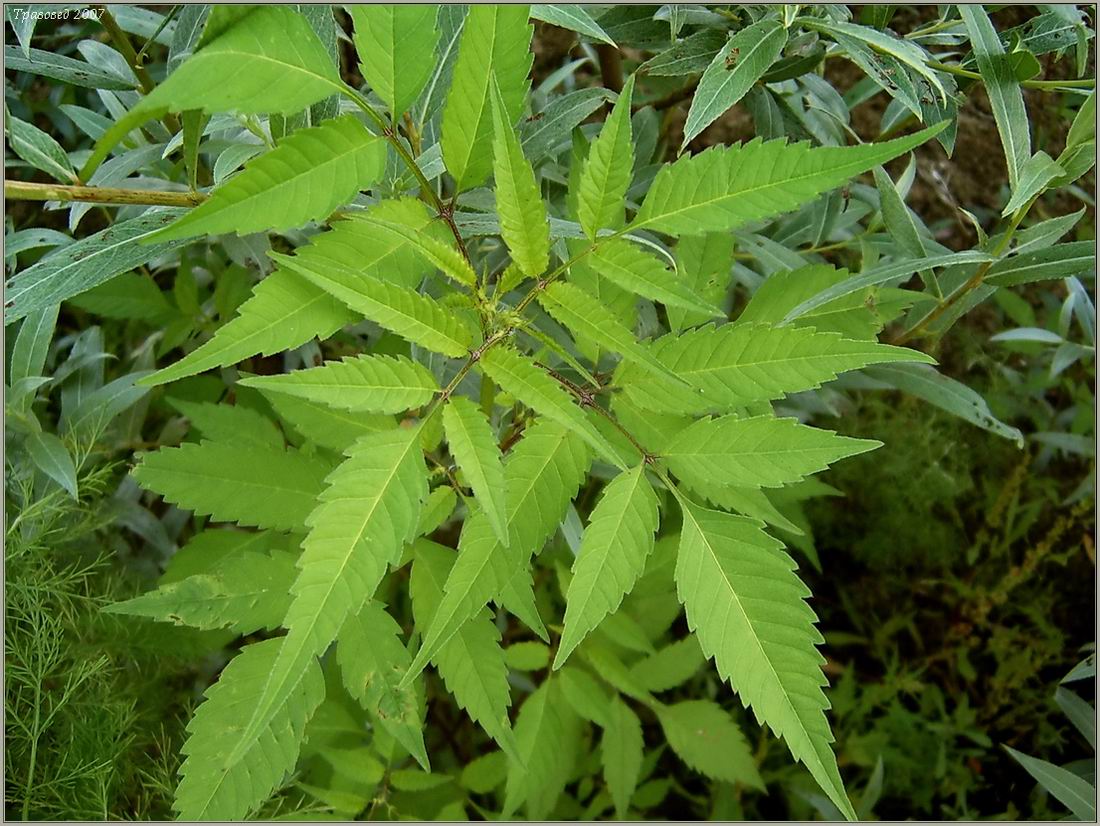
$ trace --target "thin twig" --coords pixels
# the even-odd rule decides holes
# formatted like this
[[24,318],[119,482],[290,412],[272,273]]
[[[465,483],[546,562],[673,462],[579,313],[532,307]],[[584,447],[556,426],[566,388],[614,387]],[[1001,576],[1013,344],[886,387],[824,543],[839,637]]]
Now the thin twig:
[[89,186],[78,186],[5,180],[4,185],[5,198],[12,200],[79,202],[118,205],[137,205],[194,207],[206,200],[208,195],[194,192],[173,192],[157,190],[129,189]]

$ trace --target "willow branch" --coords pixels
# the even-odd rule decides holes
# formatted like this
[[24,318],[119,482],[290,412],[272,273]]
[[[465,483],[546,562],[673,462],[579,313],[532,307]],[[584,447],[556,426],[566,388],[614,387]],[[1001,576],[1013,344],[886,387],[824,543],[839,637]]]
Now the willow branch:
[[93,186],[79,186],[4,180],[4,197],[9,200],[84,202],[113,205],[134,205],[194,207],[206,200],[207,196],[201,193],[101,187]]

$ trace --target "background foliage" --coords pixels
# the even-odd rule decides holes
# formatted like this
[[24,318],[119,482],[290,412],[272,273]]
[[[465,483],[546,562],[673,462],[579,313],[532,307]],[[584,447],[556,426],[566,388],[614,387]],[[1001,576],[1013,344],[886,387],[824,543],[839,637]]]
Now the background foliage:
[[[316,463],[387,411],[322,419],[307,399],[268,393],[274,376],[360,353],[412,356],[437,377],[476,324],[451,296],[472,276],[439,223],[416,235],[440,272],[426,292],[450,312],[410,348],[374,306],[394,306],[394,292],[342,303],[338,247],[322,248],[312,218],[358,212],[422,186],[455,209],[448,219],[502,295],[548,267],[544,246],[561,261],[638,211],[663,165],[711,146],[783,137],[825,147],[884,140],[941,124],[934,140],[778,217],[768,213],[693,245],[668,221],[642,239],[696,278],[687,294],[650,294],[625,314],[640,340],[699,324],[699,301],[743,321],[773,306],[818,328],[920,348],[935,356],[939,379],[912,363],[873,366],[775,402],[775,412],[886,446],[762,498],[773,532],[791,549],[820,620],[837,764],[859,817],[1088,817],[1081,791],[1094,782],[1093,666],[1078,664],[1094,643],[1095,329],[1093,23],[1088,6],[791,6],[535,6],[500,12],[501,41],[490,57],[462,53],[488,19],[459,6],[420,8],[421,18],[377,19],[360,7],[286,6],[279,38],[301,26],[370,107],[407,116],[375,124],[346,98],[291,91],[285,75],[255,76],[284,90],[279,110],[214,100],[226,39],[263,50],[259,29],[228,7],[115,6],[34,21],[38,7],[6,7],[6,160],[6,807],[9,818],[163,818],[171,815],[187,720],[241,648],[261,656],[288,606],[268,600],[235,604],[235,624],[193,617],[160,623],[100,608],[205,575],[231,576],[233,553],[269,593],[289,591],[296,541],[204,528],[225,497],[203,504],[155,480],[157,449],[228,441],[225,466],[257,465],[272,445],[305,449],[296,478],[321,482]],[[468,718],[449,695],[458,691],[429,668],[411,707],[387,710],[369,685],[359,697],[346,676],[365,664],[379,616],[363,614],[362,648],[327,656],[304,691],[325,697],[307,726],[301,760],[260,816],[487,818],[506,808],[534,817],[829,818],[840,813],[707,663],[677,606],[665,618],[676,534],[664,531],[631,596],[562,672],[514,602],[462,637],[468,652],[497,650],[512,705],[510,727]],[[458,545],[468,490],[492,519],[495,482],[474,476],[455,435],[461,421],[442,421],[457,466],[436,467],[415,564],[392,573],[379,596],[397,620],[381,661],[411,662]],[[558,641],[572,563],[607,478],[586,478],[534,567],[533,607]],[[540,301],[548,334],[522,342],[567,377],[610,367],[606,343],[570,342],[568,308]],[[263,156],[276,146],[304,171],[339,157],[356,170],[324,187],[270,191],[283,172]],[[298,520],[291,511],[241,493],[231,518],[248,525]],[[549,239],[524,234],[538,219],[506,223],[508,185],[515,204],[549,203]],[[409,201],[372,213],[374,234],[427,225]],[[565,285],[592,291],[621,319],[621,294],[578,265]],[[545,792],[524,786],[499,749],[512,731]],[[314,251],[314,277],[281,295],[273,271]],[[85,204],[45,185],[79,183],[130,193]],[[265,345],[265,307],[292,306],[302,315],[279,319],[278,346]],[[831,302],[825,264],[848,269],[858,286]],[[601,156],[627,196],[603,200],[595,187]],[[507,415],[493,420],[507,441],[527,415],[505,395]],[[428,774],[402,722],[423,715]],[[150,240],[136,241],[198,204],[212,187],[224,194]],[[123,140],[93,173],[96,143],[107,133]],[[388,63],[384,32],[404,43],[409,60]],[[393,258],[394,271],[415,287],[421,267]],[[453,93],[482,104],[476,112],[447,105]],[[645,376],[646,348],[624,372]],[[415,180],[400,153],[415,159],[425,182]],[[336,115],[340,130],[309,132]]]

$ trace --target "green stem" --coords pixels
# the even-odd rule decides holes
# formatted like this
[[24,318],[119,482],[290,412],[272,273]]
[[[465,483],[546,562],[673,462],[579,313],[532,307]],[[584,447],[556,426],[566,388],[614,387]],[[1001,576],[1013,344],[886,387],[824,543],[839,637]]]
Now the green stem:
[[[154,89],[156,84],[135,51],[127,35],[121,28],[105,5],[95,5],[94,9],[99,12],[99,21],[110,36],[116,48],[123,56],[138,82],[143,93],[147,95]],[[174,133],[179,131],[180,125],[177,117],[170,113],[164,116],[163,122],[170,132]]]
[[[1047,89],[1072,88],[1095,88],[1095,79],[1082,79],[1080,80],[1028,80],[1020,81],[1020,85],[1026,88]],[[937,61],[927,61],[929,67],[954,75],[980,81],[984,79],[979,73],[961,68],[962,67]]]
[[14,200],[49,201],[56,200],[66,202],[72,201],[118,205],[138,205],[194,207],[206,200],[207,196],[201,193],[185,192],[170,192],[155,190],[127,189],[91,186],[76,186],[6,180],[4,184],[5,199]]

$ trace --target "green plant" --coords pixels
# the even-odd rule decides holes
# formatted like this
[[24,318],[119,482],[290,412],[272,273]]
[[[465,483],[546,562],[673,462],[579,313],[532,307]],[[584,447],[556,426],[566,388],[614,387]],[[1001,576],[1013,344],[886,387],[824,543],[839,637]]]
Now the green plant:
[[[815,619],[794,562],[765,524],[818,563],[800,525],[799,503],[825,490],[808,476],[880,444],[807,426],[839,375],[862,371],[853,384],[907,391],[996,434],[1023,440],[975,391],[933,369],[930,355],[898,345],[941,337],[964,312],[1016,285],[1086,275],[1095,255],[1092,241],[1057,242],[1081,216],[1022,227],[1045,192],[1069,187],[1092,167],[1094,139],[1092,80],[1036,80],[1019,35],[1006,51],[982,7],[961,7],[903,39],[888,31],[890,12],[852,22],[843,7],[611,8],[594,17],[581,6],[349,7],[364,89],[339,72],[337,25],[328,7],[215,7],[177,22],[163,82],[139,73],[79,163],[23,124],[9,136],[28,164],[78,185],[12,185],[9,195],[169,207],[134,214],[17,272],[9,284],[5,317],[27,323],[59,300],[163,326],[158,356],[182,347],[185,356],[137,383],[143,388],[165,385],[196,438],[143,454],[133,477],[170,504],[254,531],[196,526],[159,588],[110,610],[246,637],[193,717],[174,806],[185,819],[331,811],[347,816],[492,814],[624,816],[658,807],[672,782],[657,771],[663,748],[731,792],[713,805],[738,815],[742,789],[762,789],[761,760],[717,695],[724,680],[806,767],[840,815],[855,818],[832,752]],[[1010,186],[1002,226],[967,252],[943,248],[904,202],[916,163],[895,182],[882,166],[934,138],[950,152],[962,81],[984,84],[1006,149]],[[532,16],[571,28],[591,40],[653,52],[628,75],[605,55],[601,74],[612,89],[530,90]],[[1031,154],[1021,86],[1070,96],[1078,105],[1063,152]],[[665,160],[666,147],[686,147],[742,100],[763,139]],[[111,191],[104,171],[144,150],[168,189]],[[876,142],[848,145],[850,107],[881,92],[892,99]],[[844,98],[817,74],[826,58],[844,56],[868,75]],[[690,101],[683,141],[657,126],[661,92]],[[146,271],[179,261],[170,300]],[[972,45],[969,62],[944,63],[929,46]],[[501,751],[471,729],[450,738],[457,704]],[[1089,29],[1079,18],[1065,25],[1088,54]],[[699,808],[710,804],[680,783],[676,793]],[[734,302],[731,275],[752,294]],[[840,250],[852,274],[822,256]],[[512,686],[526,696],[512,722]],[[603,124],[581,123],[608,102]],[[915,118],[927,128],[895,138]],[[269,801],[295,769],[298,782]],[[876,340],[896,320],[892,345]],[[917,273],[925,291],[901,289]],[[851,182],[871,171],[876,187]]]

